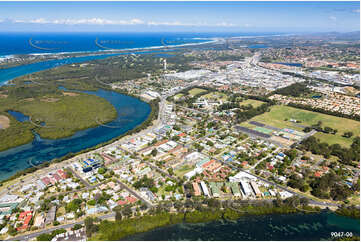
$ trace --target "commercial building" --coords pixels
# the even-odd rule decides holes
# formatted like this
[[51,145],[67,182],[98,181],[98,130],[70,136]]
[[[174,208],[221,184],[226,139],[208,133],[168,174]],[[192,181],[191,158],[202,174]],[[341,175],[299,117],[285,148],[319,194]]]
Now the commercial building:
[[205,196],[210,196],[208,189],[206,185],[203,181],[200,182],[202,190]]

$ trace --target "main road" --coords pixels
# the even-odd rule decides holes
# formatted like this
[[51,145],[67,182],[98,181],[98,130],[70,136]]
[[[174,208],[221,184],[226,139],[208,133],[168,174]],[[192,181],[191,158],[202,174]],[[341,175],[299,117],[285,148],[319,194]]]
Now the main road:
[[[60,229],[68,229],[73,227],[74,225],[79,224],[84,224],[84,220],[80,221],[67,224],[57,226],[47,229],[25,235],[18,236],[9,238],[10,239],[6,239],[6,241],[27,241],[35,238],[42,234],[46,233],[50,233],[55,230]],[[114,217],[115,217],[115,212],[113,212],[111,213],[99,216],[98,218],[102,220],[104,219],[108,219]]]

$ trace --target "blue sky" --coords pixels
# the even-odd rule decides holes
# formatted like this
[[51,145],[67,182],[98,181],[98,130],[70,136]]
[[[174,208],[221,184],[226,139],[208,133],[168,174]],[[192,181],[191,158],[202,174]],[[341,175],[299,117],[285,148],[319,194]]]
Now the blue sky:
[[360,2],[354,2],[0,2],[0,31],[17,31],[21,32],[36,31],[55,31],[59,32],[74,31],[112,31],[121,32],[138,31],[142,32],[151,31],[176,31],[199,32],[215,31],[232,32],[318,32],[337,31],[341,32],[360,31]]

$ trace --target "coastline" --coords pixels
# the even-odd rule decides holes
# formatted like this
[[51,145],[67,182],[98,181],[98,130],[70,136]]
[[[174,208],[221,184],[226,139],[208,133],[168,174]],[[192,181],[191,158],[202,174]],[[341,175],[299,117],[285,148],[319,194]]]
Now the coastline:
[[[81,57],[102,55],[107,54],[113,54],[115,55],[120,54],[124,54],[124,52],[130,52],[127,54],[135,54],[139,52],[146,51],[168,51],[169,48],[178,48],[190,46],[194,46],[208,44],[216,43],[220,41],[225,38],[217,37],[219,38],[204,38],[208,40],[208,41],[193,43],[188,43],[176,45],[164,45],[144,47],[129,48],[119,49],[103,49],[87,51],[78,51],[60,52],[56,52],[38,53],[38,52],[23,54],[12,54],[0,56],[0,64],[2,60],[9,60],[17,58],[17,56],[26,56],[30,57],[32,56],[49,57],[49,60],[55,59],[57,60],[61,60],[69,58]],[[25,64],[20,64],[5,68],[0,65],[0,70],[20,66]],[[33,64],[37,63],[48,60],[40,60],[38,61],[31,62],[27,64]]]

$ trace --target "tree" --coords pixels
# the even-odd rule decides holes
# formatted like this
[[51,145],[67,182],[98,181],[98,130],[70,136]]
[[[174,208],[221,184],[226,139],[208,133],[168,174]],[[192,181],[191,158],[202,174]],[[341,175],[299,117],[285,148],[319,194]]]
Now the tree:
[[151,152],[151,154],[153,157],[157,155],[158,152],[157,149],[153,149]]
[[174,175],[174,173],[173,168],[169,167],[171,168],[167,168],[169,169],[167,170],[170,175]]
[[51,241],[53,237],[51,234],[43,233],[45,234],[42,234],[38,236],[37,237],[37,241]]
[[214,143],[212,141],[208,140],[206,144],[209,146],[213,147],[214,145]]
[[303,196],[300,200],[300,205],[305,206],[307,206],[309,203],[309,199],[304,197]]
[[69,202],[65,208],[66,210],[66,212],[76,212],[79,208],[80,210],[80,206],[82,202],[82,200],[80,199],[76,199],[72,200],[70,203]]
[[71,230],[73,231],[81,229],[83,226],[80,224],[75,224]]
[[186,199],[185,206],[187,208],[193,208],[194,204],[192,200],[188,199],[187,201]]
[[333,129],[327,126],[324,128],[324,132],[329,133],[333,132]]
[[102,167],[98,169],[98,173],[100,174],[104,174],[106,171],[107,170],[103,167]]
[[98,231],[98,227],[95,223],[94,225],[94,218],[90,217],[87,217],[84,221],[85,226],[86,230],[87,237],[91,237],[92,233],[94,233]]
[[273,200],[273,202],[274,206],[279,207],[281,207],[283,203],[279,195],[277,193],[277,198]]
[[121,221],[122,219],[122,215],[120,211],[116,211],[115,220],[117,221]]
[[330,193],[330,195],[333,200],[340,201],[347,199],[352,193],[352,190],[346,185],[335,184],[331,190]]
[[175,201],[173,205],[175,209],[176,208],[178,210],[180,210],[183,206],[182,202],[178,201]]
[[353,136],[353,132],[345,132],[343,135],[344,137],[349,138]]
[[132,211],[130,207],[128,206],[124,207],[124,209],[122,210],[122,214],[123,214],[128,217],[132,215],[133,212]]
[[90,200],[86,203],[89,205],[93,206],[97,203],[96,202],[93,198],[93,200]]

